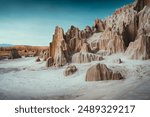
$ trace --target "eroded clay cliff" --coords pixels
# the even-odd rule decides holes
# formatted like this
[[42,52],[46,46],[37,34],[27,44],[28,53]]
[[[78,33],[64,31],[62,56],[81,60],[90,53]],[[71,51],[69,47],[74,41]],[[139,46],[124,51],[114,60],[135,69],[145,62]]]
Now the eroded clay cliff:
[[[133,3],[128,5],[126,5],[118,9],[109,17],[103,20],[97,19],[94,21],[94,25],[90,27],[91,26],[86,26],[85,29],[81,30],[75,26],[71,26],[65,34],[63,30],[63,29],[57,26],[54,33],[52,42],[50,44],[49,51],[49,55],[53,60],[53,65],[56,66],[62,66],[69,62],[86,63],[84,62],[98,61],[102,60],[102,57],[99,57],[98,54],[104,56],[116,53],[124,53],[132,59],[148,59],[150,58],[149,47],[150,25],[150,4],[149,0],[137,0]],[[47,65],[47,66],[51,66],[52,64],[51,65]]]

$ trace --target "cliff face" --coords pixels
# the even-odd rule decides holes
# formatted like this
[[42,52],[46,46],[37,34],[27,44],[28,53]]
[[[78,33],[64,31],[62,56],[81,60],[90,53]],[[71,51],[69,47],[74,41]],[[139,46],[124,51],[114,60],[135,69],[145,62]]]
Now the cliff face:
[[133,4],[127,5],[118,9],[109,17],[104,20],[96,19],[92,27],[88,26],[86,26],[84,30],[80,30],[76,27],[75,26],[71,26],[69,30],[65,33],[64,32],[62,28],[56,27],[52,42],[50,43],[49,52],[49,56],[53,61],[53,65],[60,66],[64,65],[74,59],[75,58],[80,61],[84,58],[85,58],[83,61],[91,61],[96,59],[91,59],[89,60],[89,57],[77,56],[79,52],[84,52],[88,53],[86,55],[92,54],[96,54],[98,52],[102,52],[106,54],[104,55],[107,55],[115,53],[125,53],[129,58],[134,59],[150,59],[149,47],[150,27],[150,1],[148,0],[136,0]]

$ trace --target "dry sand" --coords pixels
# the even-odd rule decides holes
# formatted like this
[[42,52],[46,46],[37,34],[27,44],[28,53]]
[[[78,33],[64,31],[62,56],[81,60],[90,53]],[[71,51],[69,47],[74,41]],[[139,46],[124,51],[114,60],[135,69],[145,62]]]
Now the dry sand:
[[[138,99],[150,99],[150,60],[140,61],[142,60],[128,60],[125,56],[121,54],[116,55],[106,56],[104,61],[94,61],[90,63],[80,64],[71,63],[77,66],[78,70],[76,73],[70,76],[66,77],[63,74],[64,69],[68,66],[66,66],[59,68],[53,68],[55,67],[47,68],[45,66],[46,63],[42,61],[40,62],[35,62],[36,58],[32,57],[27,58],[23,58],[12,60],[0,60],[0,98],[5,100],[10,99],[68,99],[98,99],[96,100],[105,99],[129,99],[133,100]],[[98,62],[106,64],[110,68],[115,71],[119,71],[123,75],[124,79],[123,80],[90,82],[85,82],[85,77],[87,69],[94,64],[98,63]],[[115,63],[115,60],[119,58],[124,62],[121,64]]]

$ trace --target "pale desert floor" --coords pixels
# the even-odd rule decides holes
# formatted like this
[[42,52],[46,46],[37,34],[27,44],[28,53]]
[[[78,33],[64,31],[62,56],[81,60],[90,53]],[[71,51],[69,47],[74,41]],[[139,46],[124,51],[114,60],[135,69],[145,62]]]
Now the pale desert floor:
[[[99,63],[95,61],[90,63],[80,64],[74,64],[77,66],[78,70],[76,73],[70,76],[66,77],[62,74],[67,65],[63,67],[59,68],[46,68],[45,65],[46,63],[42,61],[37,63],[34,57],[24,58],[12,60],[0,60],[0,99],[2,100],[11,99],[15,100],[20,99],[95,99],[120,99],[129,99],[133,100],[140,99],[150,99],[150,60],[143,61],[139,60],[130,60],[126,58],[121,54],[117,55],[113,55],[105,57],[105,60],[99,62],[104,63],[110,68],[115,71],[119,71],[123,75],[124,79],[122,80],[108,81],[86,82],[85,81],[86,70],[91,66],[97,63]],[[117,58],[121,58],[124,63],[118,64],[114,62]]]

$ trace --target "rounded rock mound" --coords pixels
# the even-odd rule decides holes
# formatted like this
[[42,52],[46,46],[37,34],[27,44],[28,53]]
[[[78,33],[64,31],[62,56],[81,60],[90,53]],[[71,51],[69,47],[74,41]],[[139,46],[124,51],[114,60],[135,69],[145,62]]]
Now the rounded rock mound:
[[111,69],[107,68],[108,67],[104,64],[99,64],[101,63],[94,65],[87,70],[86,76],[85,80],[88,81],[93,81],[108,80],[119,80],[123,79],[122,75],[121,74],[116,72],[117,73],[113,73],[113,71]]

